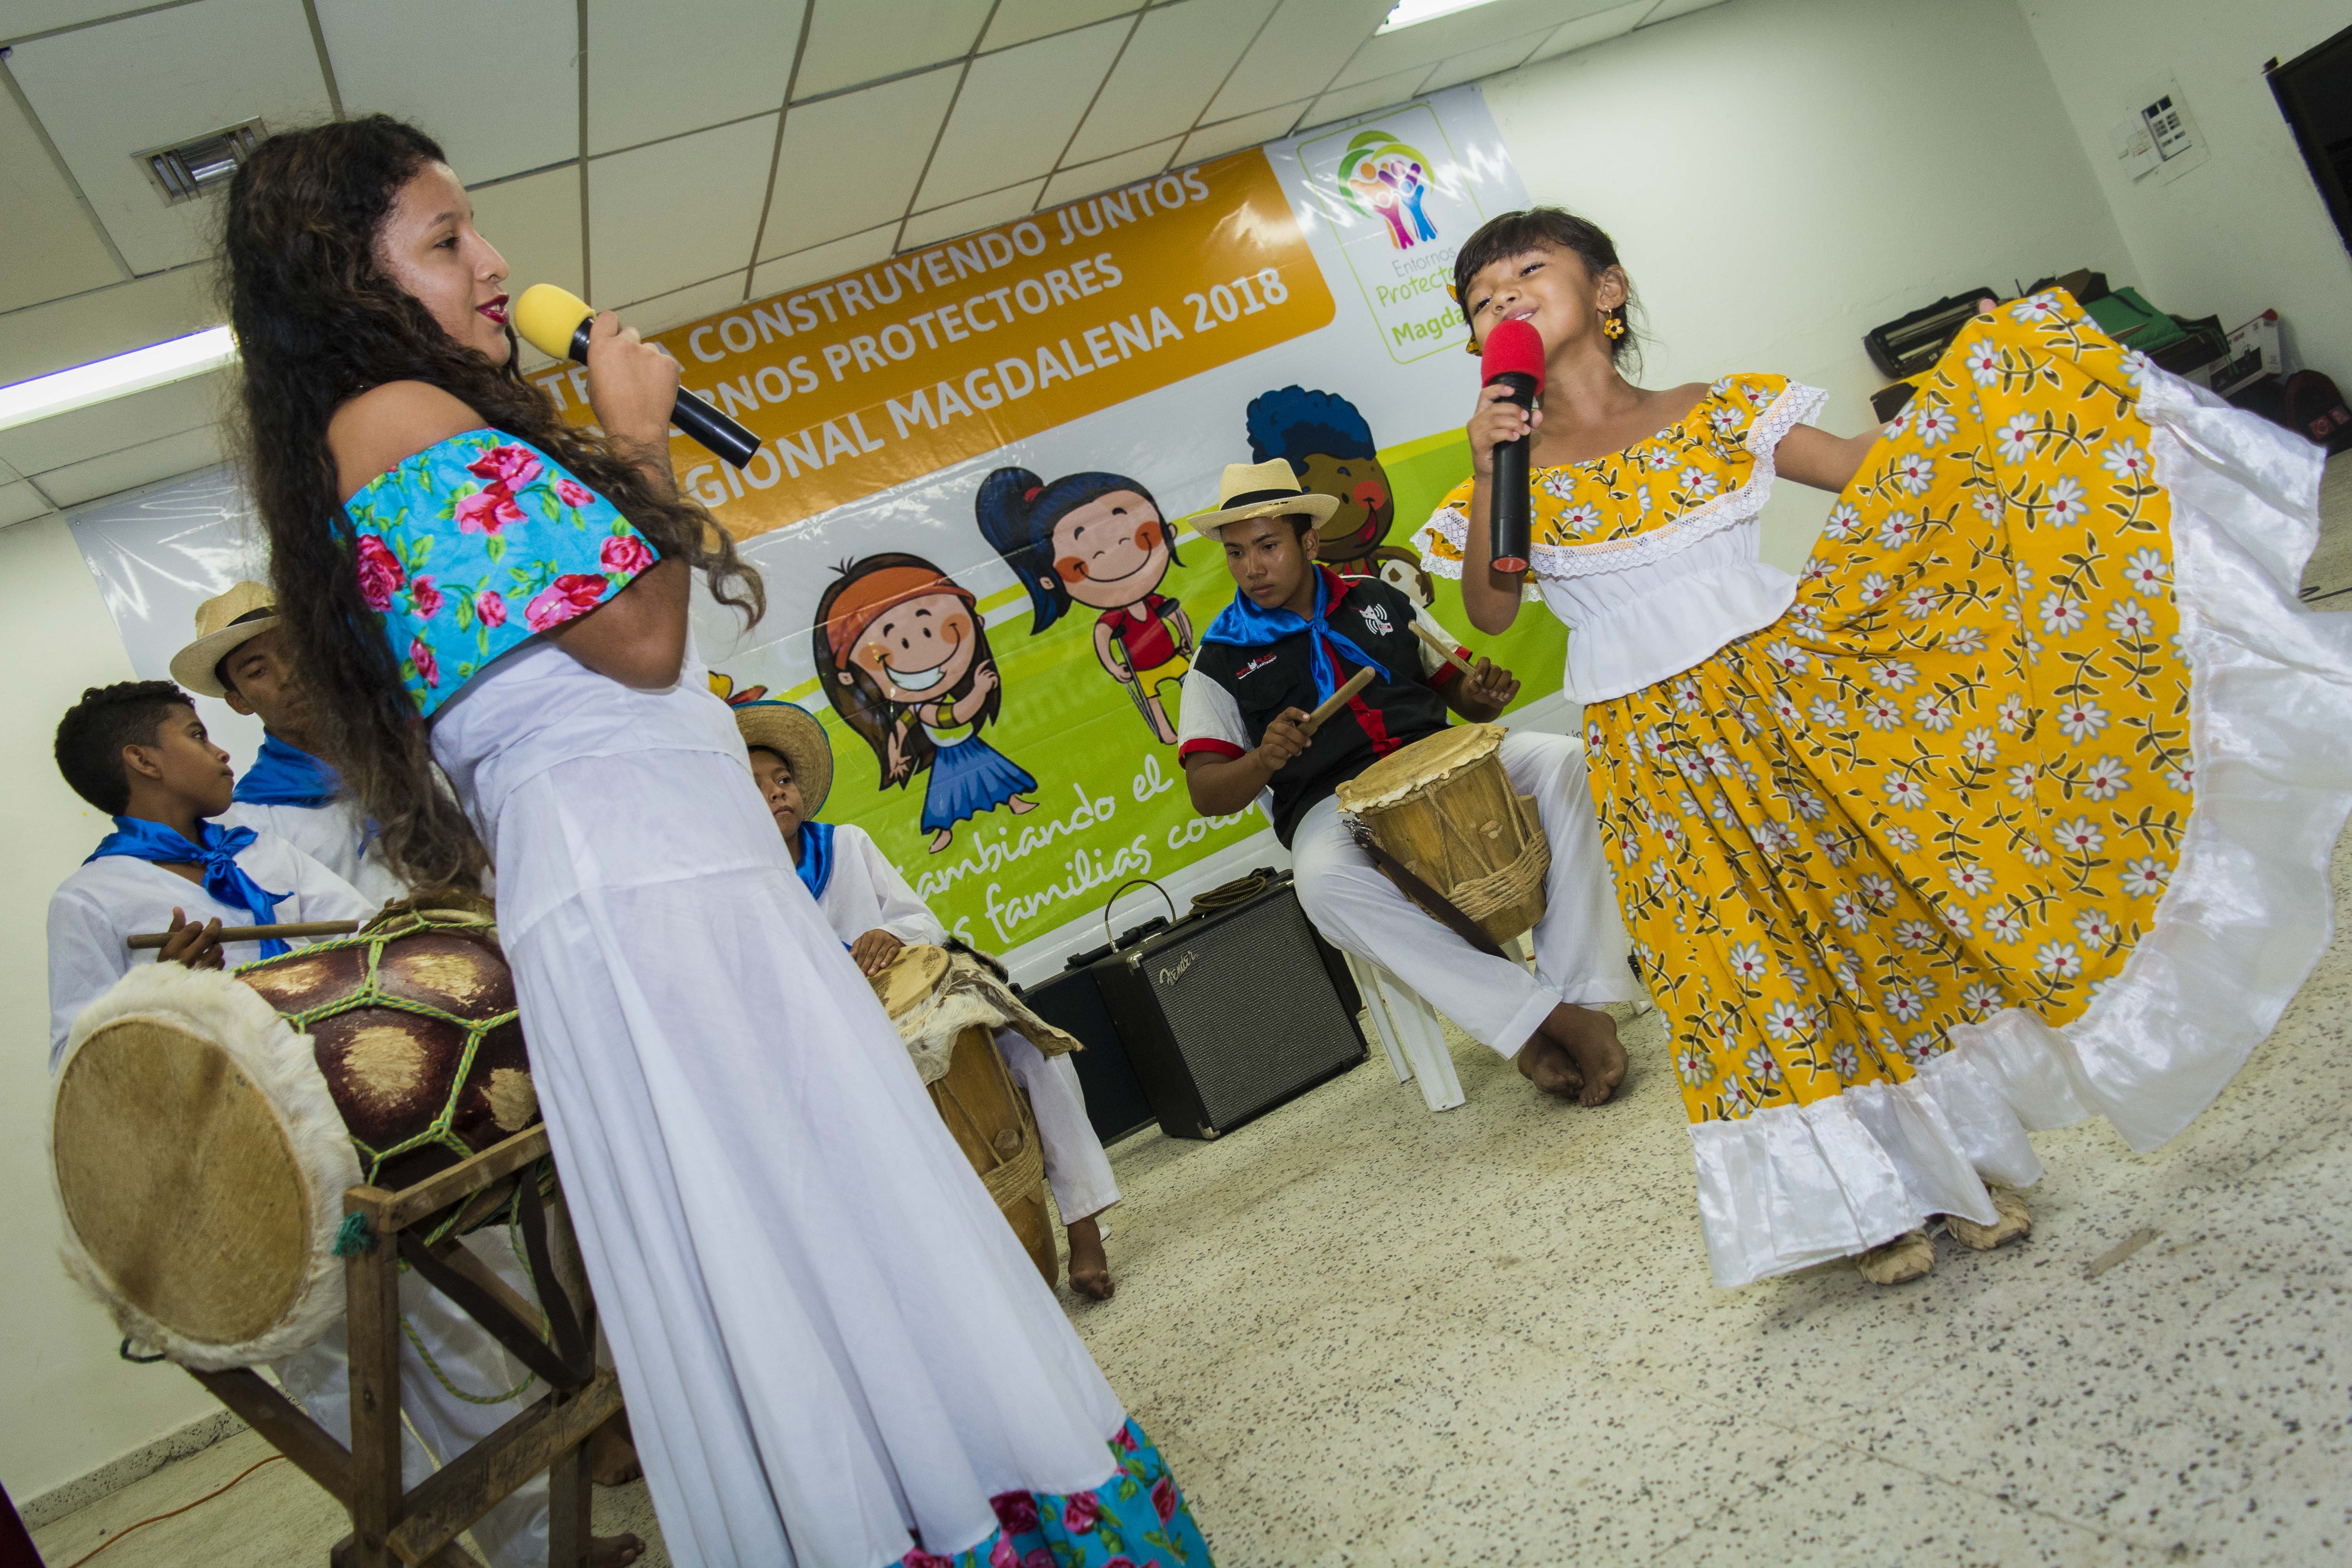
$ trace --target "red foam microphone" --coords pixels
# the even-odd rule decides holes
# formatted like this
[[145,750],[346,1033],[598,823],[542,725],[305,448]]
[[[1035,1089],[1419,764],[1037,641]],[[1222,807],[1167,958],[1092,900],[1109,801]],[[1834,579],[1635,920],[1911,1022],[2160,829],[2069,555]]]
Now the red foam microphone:
[[[1524,436],[1496,447],[1490,500],[1492,564],[1495,570],[1517,574],[1528,569],[1531,531],[1529,462],[1530,436]],[[1507,389],[1506,400],[1530,410],[1543,385],[1546,353],[1538,331],[1522,318],[1498,322],[1487,334],[1481,358],[1482,385],[1502,384]]]

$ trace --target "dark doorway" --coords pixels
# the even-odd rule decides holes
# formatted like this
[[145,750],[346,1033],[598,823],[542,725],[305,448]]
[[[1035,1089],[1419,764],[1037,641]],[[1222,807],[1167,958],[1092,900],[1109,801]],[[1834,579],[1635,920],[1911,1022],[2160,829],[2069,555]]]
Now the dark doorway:
[[2270,84],[2347,249],[2352,249],[2352,28],[2348,28],[2284,66],[2273,61],[2267,70]]

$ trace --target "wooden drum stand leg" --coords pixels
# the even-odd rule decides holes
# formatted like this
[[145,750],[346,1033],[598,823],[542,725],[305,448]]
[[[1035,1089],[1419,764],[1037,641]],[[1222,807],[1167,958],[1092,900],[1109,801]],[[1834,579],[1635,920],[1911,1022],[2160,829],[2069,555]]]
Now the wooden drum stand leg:
[[[550,1568],[588,1568],[591,1484],[587,1438],[623,1405],[617,1380],[593,1363],[593,1304],[583,1286],[565,1288],[577,1258],[560,1206],[551,1237],[531,1168],[549,1152],[544,1127],[533,1127],[404,1191],[355,1186],[345,1194],[346,1215],[362,1215],[367,1245],[345,1258],[352,1447],[347,1450],[250,1369],[193,1374],[349,1510],[354,1529],[331,1553],[331,1568],[480,1568],[456,1539],[483,1514],[543,1470],[550,1472]],[[404,1260],[475,1319],[548,1385],[549,1393],[411,1491],[404,1489],[401,1464],[399,1264]],[[410,1227],[519,1173],[518,1208],[550,1335],[540,1337],[525,1303],[450,1242],[429,1248]]]

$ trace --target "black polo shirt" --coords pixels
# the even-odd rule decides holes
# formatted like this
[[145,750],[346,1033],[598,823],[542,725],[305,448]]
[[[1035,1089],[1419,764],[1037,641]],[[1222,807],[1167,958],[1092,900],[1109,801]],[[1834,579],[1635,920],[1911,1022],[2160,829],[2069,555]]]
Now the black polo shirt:
[[[1375,577],[1343,579],[1319,566],[1327,580],[1327,622],[1388,669],[1330,717],[1310,740],[1307,750],[1272,776],[1268,806],[1277,837],[1286,847],[1303,814],[1383,755],[1444,729],[1450,722],[1440,688],[1456,673],[1412,632],[1417,608],[1403,594]],[[1202,640],[1182,692],[1179,760],[1200,754],[1237,757],[1258,744],[1268,723],[1292,706],[1310,713],[1318,703],[1307,629],[1269,645],[1249,648]],[[1334,670],[1342,684],[1357,667],[1336,645],[1326,644]]]

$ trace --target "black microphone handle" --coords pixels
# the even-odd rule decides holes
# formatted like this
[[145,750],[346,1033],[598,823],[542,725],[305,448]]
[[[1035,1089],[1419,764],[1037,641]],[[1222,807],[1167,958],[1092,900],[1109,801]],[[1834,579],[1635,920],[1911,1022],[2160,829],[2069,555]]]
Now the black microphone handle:
[[[1528,570],[1531,531],[1529,464],[1530,435],[1497,446],[1493,452],[1493,482],[1490,492],[1491,562],[1495,570],[1516,574]],[[1502,384],[1509,390],[1507,400],[1524,408],[1531,407],[1538,385],[1533,377],[1518,372],[1505,372],[1490,384]]]
[[[744,469],[759,449],[760,439],[742,425],[681,386],[678,390],[669,421],[683,433],[738,469]],[[570,358],[585,365],[593,315],[581,322],[570,342]]]

